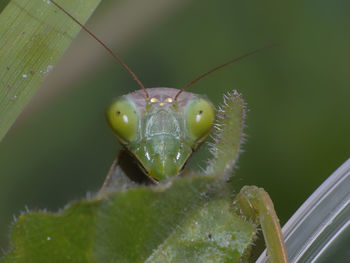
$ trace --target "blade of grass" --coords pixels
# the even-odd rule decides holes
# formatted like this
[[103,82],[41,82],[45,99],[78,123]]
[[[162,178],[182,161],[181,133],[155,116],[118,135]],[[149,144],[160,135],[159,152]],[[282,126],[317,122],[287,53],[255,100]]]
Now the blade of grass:
[[[80,30],[80,27],[47,0],[12,0],[0,14],[0,140],[2,139],[23,109],[32,97],[40,84],[64,52]],[[99,4],[100,0],[61,0],[58,2],[84,24],[88,18]]]

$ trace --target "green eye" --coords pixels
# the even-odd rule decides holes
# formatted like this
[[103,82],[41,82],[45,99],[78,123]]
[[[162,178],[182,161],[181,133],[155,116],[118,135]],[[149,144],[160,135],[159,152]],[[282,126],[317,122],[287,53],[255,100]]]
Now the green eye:
[[205,138],[209,133],[213,125],[215,114],[214,109],[211,103],[204,99],[201,98],[196,100],[190,104],[186,113],[187,127],[191,137],[198,141]]
[[138,118],[135,107],[132,103],[127,100],[123,99],[119,99],[113,103],[109,106],[106,112],[106,118],[109,125],[113,132],[117,137],[123,141],[129,142],[136,138],[137,133],[138,123]]

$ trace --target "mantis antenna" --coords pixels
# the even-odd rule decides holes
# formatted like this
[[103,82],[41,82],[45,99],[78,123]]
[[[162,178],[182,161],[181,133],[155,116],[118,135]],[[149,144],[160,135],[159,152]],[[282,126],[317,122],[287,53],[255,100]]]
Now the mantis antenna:
[[[120,57],[116,54],[105,44],[94,34],[74,17],[67,11],[57,3],[53,0],[50,0],[54,5],[62,11],[85,31],[90,35],[97,41],[124,67],[145,93],[147,99],[149,98],[149,94],[143,84],[136,75],[126,64]],[[272,44],[267,46],[254,50],[243,55],[233,59],[206,72],[202,74],[198,77],[187,84],[177,93],[174,99],[176,101],[180,94],[187,89],[187,88],[203,78],[216,71],[222,68],[256,53],[268,48],[278,45],[279,44]]]
[[216,71],[228,65],[243,59],[254,54],[259,52],[265,49],[273,47],[279,45],[277,44],[273,44],[260,48],[256,49],[243,55],[233,59],[208,71],[202,74],[198,77],[187,84],[177,93],[174,99],[176,101],[180,94],[187,89],[187,88],[203,78]]
[[85,31],[101,44],[123,67],[127,70],[132,77],[138,84],[143,91],[145,92],[146,98],[149,98],[149,95],[146,89],[142,83],[133,71],[128,67],[124,61],[109,48],[94,34],[87,28],[74,17],[67,11],[57,3],[55,1],[51,0],[50,0],[54,5],[62,11],[70,18],[76,23]]

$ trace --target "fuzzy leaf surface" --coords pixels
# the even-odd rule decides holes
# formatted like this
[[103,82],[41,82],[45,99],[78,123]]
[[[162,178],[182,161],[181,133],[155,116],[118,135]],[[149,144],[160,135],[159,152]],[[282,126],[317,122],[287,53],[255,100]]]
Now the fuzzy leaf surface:
[[184,178],[177,178],[157,186],[147,187],[139,187],[106,195],[100,199],[86,200],[72,204],[67,208],[55,214],[39,212],[31,212],[23,215],[13,224],[12,239],[13,248],[0,262],[3,263],[36,262],[184,262],[237,262],[251,244],[256,231],[255,226],[243,220],[233,212],[231,196],[225,184],[219,183],[211,177],[205,176],[192,176]]

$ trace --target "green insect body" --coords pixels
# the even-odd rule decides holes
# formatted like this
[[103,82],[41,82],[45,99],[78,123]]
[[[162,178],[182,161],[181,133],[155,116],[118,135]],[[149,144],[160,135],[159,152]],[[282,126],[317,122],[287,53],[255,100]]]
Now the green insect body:
[[[168,187],[166,182],[173,184],[184,179],[177,177],[191,155],[213,130],[210,151],[212,155],[203,174],[189,171],[189,179],[193,181],[189,184],[183,199],[184,204],[175,204],[177,200],[167,201],[169,205],[183,207],[188,210],[187,221],[183,223],[181,231],[174,231],[171,237],[149,257],[147,262],[236,262],[239,258],[243,263],[248,259],[259,224],[264,233],[266,243],[272,262],[288,262],[279,223],[270,198],[263,189],[253,186],[245,186],[232,202],[227,197],[231,195],[225,181],[230,178],[238,157],[243,136],[245,105],[240,95],[235,91],[224,96],[224,102],[216,111],[210,101],[203,96],[183,91],[176,101],[175,99],[180,90],[168,88],[154,88],[146,90],[149,96],[145,96],[145,92],[141,90],[122,96],[112,103],[106,112],[107,121],[113,132],[125,148],[117,157],[100,192],[101,199],[113,192],[122,192],[129,188],[139,188],[139,176],[145,175],[154,183],[159,184],[159,191],[163,191]],[[207,188],[215,193],[210,200],[194,197]],[[202,203],[191,215],[191,202]],[[140,169],[135,169],[134,160],[135,158]],[[216,237],[208,242],[208,234]],[[203,180],[205,186],[195,180]],[[142,207],[151,206],[145,203]],[[192,251],[200,251],[194,255]],[[118,252],[115,257],[121,257]]]
[[[271,200],[266,192],[261,188],[250,186],[243,187],[236,197],[232,197],[232,190],[227,182],[236,163],[242,142],[245,113],[245,103],[236,91],[225,94],[223,104],[216,109],[205,96],[183,91],[189,86],[216,70],[259,51],[255,50],[211,70],[192,81],[181,90],[169,88],[157,88],[145,89],[143,85],[125,63],[106,46],[102,44],[121,64],[140,85],[141,90],[122,96],[113,102],[106,111],[106,119],[113,133],[124,147],[116,158],[99,193],[91,200],[85,200],[69,207],[56,215],[34,213],[23,216],[14,226],[15,232],[13,251],[1,262],[45,262],[54,255],[57,262],[221,262],[247,262],[258,228],[262,229],[270,261],[274,263],[287,263],[288,259],[278,219]],[[187,161],[212,131],[213,133],[210,151],[212,155],[203,173],[189,172],[189,176],[179,176]],[[102,42],[56,2],[50,1],[64,12],[100,43]],[[34,228],[30,222],[35,222]]]
[[137,160],[141,168],[149,177],[152,181],[157,182],[179,174],[188,159],[208,135],[212,129],[214,121],[215,115],[214,107],[210,101],[203,96],[187,92],[183,92],[176,100],[174,98],[180,90],[168,88],[152,88],[147,90],[150,98],[146,100],[144,91],[140,90],[121,97],[114,102],[106,111],[106,117],[109,125],[115,135],[121,143]]

